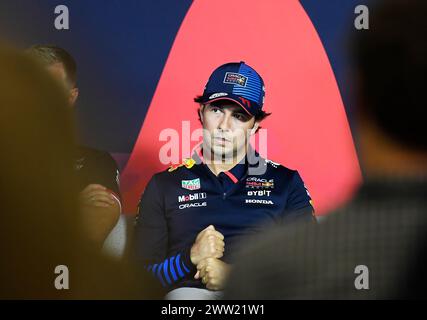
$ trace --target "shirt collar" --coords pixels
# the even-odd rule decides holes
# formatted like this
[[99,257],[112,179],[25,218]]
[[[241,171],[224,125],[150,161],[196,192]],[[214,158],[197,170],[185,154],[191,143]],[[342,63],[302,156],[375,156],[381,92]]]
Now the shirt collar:
[[[242,179],[246,175],[249,166],[254,165],[252,160],[252,162],[247,160],[254,156],[252,155],[259,156],[257,152],[253,150],[250,145],[250,149],[245,157],[237,164],[229,170],[224,172],[235,184]],[[193,149],[193,154],[192,158],[196,161],[197,164],[205,164],[204,160],[203,155],[202,143],[198,145]]]

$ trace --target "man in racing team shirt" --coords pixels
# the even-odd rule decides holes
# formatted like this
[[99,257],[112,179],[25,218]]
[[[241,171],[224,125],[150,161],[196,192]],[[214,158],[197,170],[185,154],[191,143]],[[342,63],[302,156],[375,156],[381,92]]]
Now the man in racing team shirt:
[[[75,168],[80,195],[80,208],[83,215],[83,226],[86,230],[86,234],[95,246],[101,248],[105,240],[118,221],[121,211],[119,183],[119,171],[116,163],[109,153],[84,146],[79,146],[75,161]],[[69,103],[70,107],[74,107],[79,93],[76,83],[76,63],[73,57],[64,49],[53,45],[36,45],[28,48],[27,53],[45,66],[48,72],[57,80],[62,84],[67,93]]]
[[264,82],[258,73],[244,62],[225,64],[217,68],[210,77],[202,95],[194,100],[200,104],[199,115],[203,128],[203,143],[194,150],[193,156],[177,166],[172,166],[166,171],[155,174],[149,182],[141,199],[135,233],[136,239],[136,256],[145,267],[156,276],[163,285],[171,290],[166,298],[173,299],[220,299],[232,261],[233,248],[245,237],[262,231],[266,223],[284,224],[299,219],[315,220],[311,199],[298,172],[262,158],[250,145],[249,137],[256,133],[262,120],[270,114],[262,110],[264,98]]

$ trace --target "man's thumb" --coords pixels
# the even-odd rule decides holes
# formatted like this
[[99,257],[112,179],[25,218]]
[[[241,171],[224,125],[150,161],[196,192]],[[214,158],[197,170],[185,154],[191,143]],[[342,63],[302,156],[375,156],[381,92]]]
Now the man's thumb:
[[198,270],[194,277],[195,279],[199,279],[199,277],[200,271]]

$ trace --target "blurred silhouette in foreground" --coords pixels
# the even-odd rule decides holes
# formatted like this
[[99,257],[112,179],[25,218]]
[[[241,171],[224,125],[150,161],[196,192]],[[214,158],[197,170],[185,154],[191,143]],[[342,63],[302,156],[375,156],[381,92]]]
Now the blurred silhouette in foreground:
[[[0,184],[1,199],[0,204],[0,299],[85,299],[116,298],[123,299],[160,298],[164,294],[150,278],[138,273],[131,264],[124,262],[120,264],[112,262],[100,255],[83,235],[81,217],[78,210],[77,191],[73,163],[76,150],[74,148],[74,128],[64,89],[40,66],[22,53],[0,45],[0,147],[2,154],[0,158],[1,175]],[[69,289],[57,290],[54,280],[61,274],[55,274],[55,267],[62,264],[69,268]],[[61,276],[59,284],[67,284]]]
[[[101,248],[105,240],[116,224],[119,218],[121,211],[121,206],[119,180],[119,171],[116,162],[109,153],[85,146],[77,146],[74,166],[77,179],[77,186],[80,193],[80,210],[82,211],[84,219],[84,227],[88,236],[94,244]],[[26,50],[29,55],[41,63],[47,70],[63,87],[67,96],[69,107],[74,109],[79,93],[77,85],[77,66],[76,62],[69,52],[62,48],[54,45],[35,45]]]
[[365,182],[351,203],[333,213],[322,223],[317,226],[301,225],[295,229],[283,228],[272,230],[270,236],[254,239],[252,248],[241,251],[239,261],[230,277],[226,297],[236,299],[361,299],[426,298],[426,293],[423,287],[427,284],[424,267],[427,254],[427,131],[425,121],[426,100],[424,92],[427,85],[427,39],[424,34],[427,29],[427,2],[416,0],[386,0],[370,10],[370,30],[358,32],[353,50],[358,92],[356,135],[358,150]]

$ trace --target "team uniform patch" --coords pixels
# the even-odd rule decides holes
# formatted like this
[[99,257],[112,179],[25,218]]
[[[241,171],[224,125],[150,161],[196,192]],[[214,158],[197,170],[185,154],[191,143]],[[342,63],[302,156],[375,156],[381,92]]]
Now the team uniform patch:
[[250,177],[246,179],[246,188],[269,188],[273,189],[274,187],[274,179],[270,179],[268,180],[254,177]]
[[250,196],[263,196],[270,197],[271,190],[255,190],[253,191],[247,191],[247,195]]
[[201,193],[197,193],[193,194],[185,195],[178,196],[178,202],[186,202],[196,200],[206,199],[207,197],[206,191]]
[[227,72],[225,75],[224,81],[223,82],[227,84],[236,84],[245,87],[248,79],[247,77],[239,73]]
[[194,159],[190,158],[186,159],[180,164],[176,165],[171,165],[168,170],[168,172],[172,172],[179,168],[184,166],[189,169],[193,167],[196,162]]
[[269,200],[261,199],[245,199],[245,203],[248,204],[248,203],[251,204],[259,204],[272,205],[274,204],[273,201]]
[[189,190],[196,190],[201,188],[200,179],[201,178],[196,178],[198,179],[188,180],[182,180],[181,183],[182,188]]
[[194,208],[205,207],[207,206],[207,202],[200,202],[202,203],[198,202],[200,203],[189,203],[183,204],[179,206],[179,210],[190,208]]

